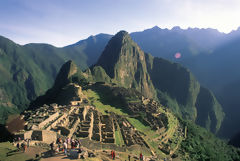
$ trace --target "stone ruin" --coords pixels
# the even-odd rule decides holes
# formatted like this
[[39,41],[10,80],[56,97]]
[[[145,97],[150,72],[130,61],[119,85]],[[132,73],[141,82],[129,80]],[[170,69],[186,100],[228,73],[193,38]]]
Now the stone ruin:
[[[24,111],[24,118],[26,122],[25,131],[21,133],[23,139],[30,138],[40,141],[46,141],[46,138],[56,139],[57,136],[70,137],[74,137],[83,139],[88,140],[94,145],[93,148],[102,147],[114,147],[114,149],[124,150],[120,148],[133,147],[138,145],[140,147],[144,147],[150,149],[149,145],[145,141],[142,136],[143,134],[135,129],[133,125],[129,122],[126,116],[121,116],[111,112],[106,115],[104,115],[100,112],[96,110],[96,108],[88,104],[88,102],[83,100],[74,99],[73,101],[83,101],[84,103],[77,102],[77,104],[73,103],[63,106],[55,104],[49,105],[51,106],[45,105],[33,111]],[[157,112],[156,106],[156,102],[149,100],[145,100],[143,97],[145,108],[141,107],[141,108],[146,114],[145,122],[149,122],[149,125],[155,130],[164,131],[168,124],[167,116],[163,114]],[[120,147],[116,145],[115,131],[119,131],[122,136],[124,143],[123,147]],[[139,106],[144,106],[140,103],[131,106],[133,111],[139,110]]]

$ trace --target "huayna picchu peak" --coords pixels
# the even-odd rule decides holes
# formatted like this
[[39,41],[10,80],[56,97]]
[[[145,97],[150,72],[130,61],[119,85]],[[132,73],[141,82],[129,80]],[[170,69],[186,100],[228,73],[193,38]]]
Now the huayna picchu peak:
[[101,66],[112,79],[122,86],[128,88],[134,88],[140,91],[143,95],[147,97],[153,98],[157,95],[150,79],[150,77],[147,71],[147,67],[145,59],[145,54],[140,48],[131,38],[129,34],[125,31],[121,31],[115,35],[109,42],[105,48],[96,65],[97,66]]

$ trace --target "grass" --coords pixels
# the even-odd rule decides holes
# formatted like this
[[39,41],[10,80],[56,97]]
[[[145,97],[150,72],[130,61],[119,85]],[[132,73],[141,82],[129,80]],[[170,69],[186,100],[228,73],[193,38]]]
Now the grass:
[[122,136],[120,130],[116,130],[115,133],[116,145],[121,146],[123,146],[124,145],[124,141]]
[[150,134],[155,133],[149,126],[145,126],[142,122],[137,119],[128,117],[127,120],[135,127],[136,127],[137,130],[147,135],[152,135]]
[[85,90],[83,91],[84,95],[87,95],[89,99],[90,102],[91,100],[91,104],[96,107],[97,110],[103,114],[107,114],[106,111],[113,112],[119,115],[128,115],[121,110],[123,109],[118,108],[108,105],[103,104],[100,100],[100,96],[94,91],[90,89],[87,90]]
[[16,147],[11,144],[12,143],[6,142],[2,142],[4,143],[0,143],[0,161],[24,161],[30,159],[32,158],[22,152],[18,152]]

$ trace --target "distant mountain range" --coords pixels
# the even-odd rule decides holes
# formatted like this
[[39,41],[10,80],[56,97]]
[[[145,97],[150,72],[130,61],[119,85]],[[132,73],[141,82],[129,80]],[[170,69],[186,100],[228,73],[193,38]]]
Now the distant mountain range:
[[[239,49],[238,45],[240,34],[240,29],[227,34],[221,33],[213,29],[206,29],[190,28],[185,30],[175,27],[171,30],[155,27],[143,31],[129,34],[135,42],[139,45],[142,50],[156,57],[161,57],[181,64],[189,69],[199,81],[200,84],[212,90],[223,107],[223,109],[226,114],[226,118],[220,131],[221,136],[229,137],[240,130],[236,124],[240,121],[236,114],[239,110],[240,101],[237,99],[240,94],[236,87],[239,83],[240,78],[238,70],[238,57]],[[3,122],[7,113],[15,113],[17,105],[20,112],[33,100],[38,96],[44,93],[53,83],[57,72],[65,61],[71,59],[75,61],[78,66],[83,70],[96,63],[101,54],[112,35],[100,34],[95,36],[91,36],[87,39],[79,41],[78,43],[61,48],[57,48],[53,46],[45,44],[29,44],[22,46],[15,43],[3,37],[0,37],[0,73],[4,76],[0,80],[0,99],[2,119],[1,122]],[[139,76],[147,77],[153,71],[147,66],[147,73]],[[173,58],[177,51],[183,56],[179,59]],[[155,58],[154,62],[166,61],[163,59],[159,59]],[[92,72],[99,73],[100,68],[95,68]],[[135,85],[138,89],[140,82],[136,81]],[[151,56],[146,56],[147,61],[151,59]],[[147,87],[152,88],[150,82]],[[203,86],[200,91],[205,91]],[[145,69],[138,73],[144,72]],[[207,124],[206,122],[201,124]]]

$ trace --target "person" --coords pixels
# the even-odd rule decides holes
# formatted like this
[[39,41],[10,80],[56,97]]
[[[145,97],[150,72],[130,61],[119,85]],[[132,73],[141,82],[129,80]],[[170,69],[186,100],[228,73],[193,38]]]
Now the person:
[[128,157],[128,161],[130,161],[131,156],[129,154]]
[[26,151],[27,147],[27,146],[24,142],[24,153]]
[[53,141],[50,145],[51,149],[52,152],[53,150],[54,145]]
[[72,139],[71,144],[71,149],[74,149],[74,141]]
[[59,151],[59,147],[57,147],[56,150],[57,154]]
[[79,147],[79,143],[77,139],[75,142],[75,146],[78,150]]
[[20,146],[18,142],[17,145],[16,145],[19,152]]
[[113,160],[115,160],[115,154],[116,156],[114,149],[113,151]]
[[59,142],[58,146],[59,152],[61,148],[61,144]]
[[63,148],[64,146],[64,152],[66,156],[67,154],[67,149],[68,147],[67,142],[64,142]]
[[30,139],[28,139],[27,142],[27,147],[29,147],[30,143]]
[[24,143],[22,141],[21,146],[21,147],[24,153]]
[[144,154],[140,153],[140,161],[143,161],[143,155]]
[[111,150],[111,156],[113,160],[113,150]]

